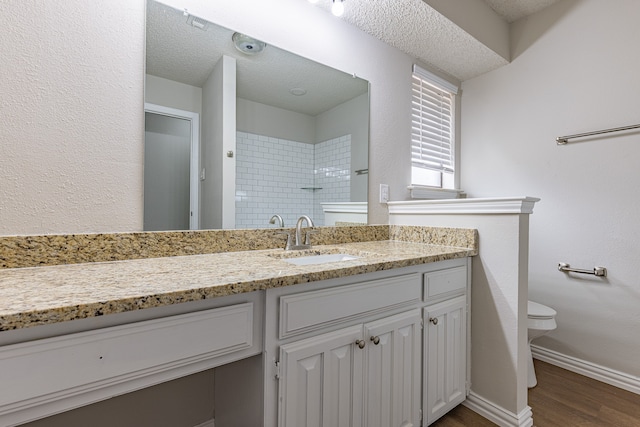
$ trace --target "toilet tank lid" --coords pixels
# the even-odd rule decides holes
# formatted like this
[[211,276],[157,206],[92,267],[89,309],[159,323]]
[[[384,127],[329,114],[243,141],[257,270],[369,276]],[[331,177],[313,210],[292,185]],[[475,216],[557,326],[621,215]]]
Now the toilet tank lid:
[[528,317],[532,317],[545,318],[553,317],[557,314],[555,310],[549,307],[532,301],[528,301]]

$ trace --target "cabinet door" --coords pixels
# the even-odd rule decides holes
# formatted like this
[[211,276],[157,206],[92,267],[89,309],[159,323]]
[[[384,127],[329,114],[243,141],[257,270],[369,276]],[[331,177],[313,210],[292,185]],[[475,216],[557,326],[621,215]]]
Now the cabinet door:
[[466,389],[466,297],[462,296],[425,308],[425,338],[424,343],[425,365],[425,384],[424,409],[426,413],[427,425],[433,422],[465,399]]
[[362,427],[363,364],[365,351],[355,344],[357,340],[362,340],[362,325],[358,325],[281,346],[280,353],[281,370],[279,398],[279,427]]
[[421,317],[420,308],[409,312],[365,324],[366,357],[365,380],[365,417],[364,424],[368,427],[401,427],[418,426],[420,422],[420,399],[422,351],[421,344]]

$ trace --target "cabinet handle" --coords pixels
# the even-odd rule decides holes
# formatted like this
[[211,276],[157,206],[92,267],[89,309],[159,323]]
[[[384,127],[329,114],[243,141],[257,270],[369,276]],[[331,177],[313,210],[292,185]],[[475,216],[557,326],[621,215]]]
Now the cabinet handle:
[[358,340],[354,343],[361,349],[363,349],[364,348],[366,344],[364,340]]
[[374,345],[378,345],[380,342],[380,338],[377,336],[371,336],[370,339],[374,344]]
[[429,320],[433,325],[437,325],[438,323],[438,318],[430,318]]

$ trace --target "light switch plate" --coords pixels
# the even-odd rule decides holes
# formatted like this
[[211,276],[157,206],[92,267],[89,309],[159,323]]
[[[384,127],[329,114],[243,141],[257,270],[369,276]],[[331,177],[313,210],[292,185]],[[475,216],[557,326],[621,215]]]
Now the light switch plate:
[[389,186],[386,184],[380,184],[380,189],[379,202],[382,203],[387,203],[389,200]]

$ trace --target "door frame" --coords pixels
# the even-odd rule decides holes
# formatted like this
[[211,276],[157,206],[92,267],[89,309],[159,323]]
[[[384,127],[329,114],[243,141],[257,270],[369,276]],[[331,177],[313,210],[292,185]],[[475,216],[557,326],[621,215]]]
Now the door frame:
[[173,108],[145,102],[144,107],[145,112],[187,120],[190,122],[191,138],[190,163],[190,207],[189,230],[198,230],[200,225],[199,204],[199,182],[200,168],[199,113],[183,110]]

